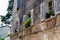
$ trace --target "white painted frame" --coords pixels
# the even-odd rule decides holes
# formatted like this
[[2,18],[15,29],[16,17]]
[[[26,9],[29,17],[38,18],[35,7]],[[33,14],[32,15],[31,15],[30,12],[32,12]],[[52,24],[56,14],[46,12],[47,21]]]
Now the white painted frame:
[[40,5],[40,21],[43,21],[45,18],[45,11],[46,13],[45,6],[45,1],[43,1]]
[[31,27],[34,23],[34,9],[31,9]]

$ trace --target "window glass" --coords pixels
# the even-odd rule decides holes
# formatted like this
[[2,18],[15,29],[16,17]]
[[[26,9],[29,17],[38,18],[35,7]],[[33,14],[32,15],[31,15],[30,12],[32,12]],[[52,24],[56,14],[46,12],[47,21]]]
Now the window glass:
[[20,8],[20,0],[17,0],[17,8]]
[[51,0],[48,4],[49,10],[52,10],[52,2]]

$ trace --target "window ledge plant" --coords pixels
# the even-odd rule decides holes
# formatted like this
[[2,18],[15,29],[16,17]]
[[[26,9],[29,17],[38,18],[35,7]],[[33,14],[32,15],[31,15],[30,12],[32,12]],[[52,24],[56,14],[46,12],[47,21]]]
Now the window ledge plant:
[[25,21],[24,25],[26,29],[27,28],[30,26],[31,18],[29,18]]
[[30,19],[31,15],[29,11],[27,15],[28,15],[28,18],[27,19],[24,23],[25,28],[26,28],[30,27],[31,17]]
[[46,19],[47,19],[55,15],[54,11],[49,11],[49,12],[45,14]]

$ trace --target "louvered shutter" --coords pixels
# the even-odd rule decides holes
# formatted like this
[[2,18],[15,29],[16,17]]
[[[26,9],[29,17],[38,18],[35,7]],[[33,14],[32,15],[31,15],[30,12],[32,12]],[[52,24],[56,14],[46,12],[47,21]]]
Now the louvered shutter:
[[54,0],[54,7],[55,11],[54,9],[56,15],[60,9],[60,0]]
[[54,0],[54,4],[55,14],[57,10],[58,9],[57,2],[58,1]]
[[35,24],[34,23],[34,9],[31,9],[31,25]]
[[46,14],[45,10],[46,12],[45,7],[45,2],[44,2],[40,4],[40,19],[41,21],[45,19],[45,12]]

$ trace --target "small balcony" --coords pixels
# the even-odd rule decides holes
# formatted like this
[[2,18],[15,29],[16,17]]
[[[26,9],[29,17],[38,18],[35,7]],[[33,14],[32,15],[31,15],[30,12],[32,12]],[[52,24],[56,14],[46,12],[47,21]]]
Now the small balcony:
[[46,30],[56,27],[56,24],[57,20],[56,22],[57,16],[53,16],[52,18],[49,18],[43,21],[38,24],[34,25],[32,28],[32,32],[35,33],[37,32]]
[[60,26],[60,14],[59,14],[55,16],[54,16],[51,18],[49,18],[43,21],[38,24],[36,24],[31,27],[25,28],[23,31],[19,32],[16,33],[11,35],[12,38],[14,39],[18,38],[22,38],[22,37],[30,35],[35,34],[39,32],[43,32],[43,31],[55,28],[59,26]]

